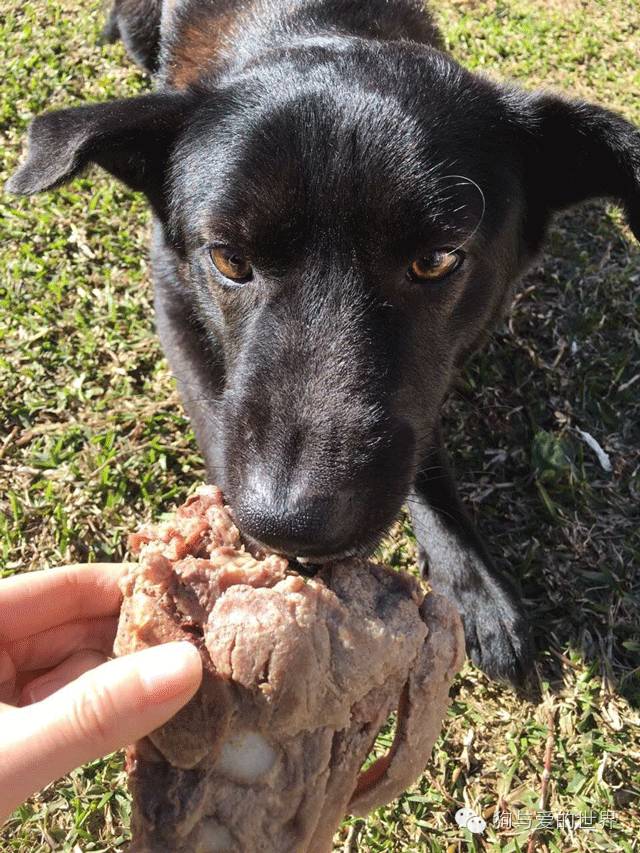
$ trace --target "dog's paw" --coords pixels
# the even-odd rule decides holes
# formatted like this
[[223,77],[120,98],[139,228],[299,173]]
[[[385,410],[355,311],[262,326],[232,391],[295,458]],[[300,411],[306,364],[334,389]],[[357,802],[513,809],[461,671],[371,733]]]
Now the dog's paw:
[[519,607],[507,593],[494,589],[490,598],[484,593],[473,601],[464,602],[461,611],[464,626],[467,655],[475,665],[493,679],[509,682],[515,686],[522,686],[526,681],[533,668],[534,650],[530,626]]
[[423,577],[428,578],[434,589],[448,597],[458,607],[464,626],[467,655],[475,665],[493,679],[507,682],[519,687],[525,684],[533,668],[534,648],[530,626],[522,611],[518,596],[510,581],[480,559],[474,551],[460,547],[448,549],[456,557],[455,561],[444,559],[430,567],[426,550],[418,544],[418,562]]

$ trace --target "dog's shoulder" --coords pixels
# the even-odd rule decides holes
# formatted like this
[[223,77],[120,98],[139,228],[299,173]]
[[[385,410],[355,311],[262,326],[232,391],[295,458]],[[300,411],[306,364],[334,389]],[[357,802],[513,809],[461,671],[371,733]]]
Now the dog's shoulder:
[[443,43],[435,22],[418,0],[374,0],[366,4],[345,3],[338,0],[275,0],[218,0],[212,3],[205,0],[165,0],[162,13],[159,76],[161,84],[177,89],[183,89],[216,77],[234,67],[240,66],[267,50],[287,47],[302,40],[318,37],[351,37],[381,41],[410,41],[423,43],[442,49]]
[[258,22],[256,18],[256,3],[248,3],[241,0],[220,0],[210,3],[199,0],[171,0],[164,8],[161,35],[161,46],[159,76],[162,83],[176,89],[184,89],[198,82],[204,77],[218,74],[232,64],[245,33],[255,30]]

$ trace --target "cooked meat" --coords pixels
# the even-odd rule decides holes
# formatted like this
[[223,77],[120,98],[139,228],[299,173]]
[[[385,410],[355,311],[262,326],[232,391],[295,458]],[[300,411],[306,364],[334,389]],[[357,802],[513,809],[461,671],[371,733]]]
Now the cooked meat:
[[[170,721],[128,751],[127,764],[133,796],[133,850],[160,853],[227,851],[234,853],[321,853],[331,849],[332,838],[345,813],[364,814],[396,797],[419,776],[427,762],[448,703],[448,687],[463,657],[463,641],[458,614],[442,596],[425,595],[412,576],[355,558],[323,567],[309,580],[290,570],[288,560],[273,554],[250,554],[244,547],[216,486],[201,487],[169,522],[145,527],[131,538],[131,548],[141,556],[122,584],[125,597],[116,643],[117,655],[175,639],[188,639],[200,648],[205,672],[202,686],[192,701]],[[398,711],[395,740],[389,754],[359,773],[380,729],[394,710]]]

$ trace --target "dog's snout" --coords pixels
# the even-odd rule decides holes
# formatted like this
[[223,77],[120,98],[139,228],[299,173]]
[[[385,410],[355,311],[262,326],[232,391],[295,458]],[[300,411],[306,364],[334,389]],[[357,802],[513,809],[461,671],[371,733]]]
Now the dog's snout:
[[242,533],[270,549],[289,556],[320,557],[335,555],[344,547],[345,533],[344,521],[350,501],[349,496],[341,492],[328,496],[305,493],[288,498],[263,492],[240,497],[234,504],[233,510],[235,519]]
[[[309,431],[303,439],[286,441],[287,434],[280,430],[265,431],[259,452],[253,448],[246,452],[239,439],[244,439],[246,433],[232,433],[236,441],[229,475],[222,484],[237,525],[247,540],[288,557],[303,557],[315,562],[368,553],[395,518],[408,491],[415,438],[411,427],[407,422],[389,418],[384,424],[387,432],[370,426],[368,436],[359,432],[345,419],[350,429],[344,428],[335,441],[336,430]],[[247,424],[246,412],[229,419],[232,424]]]

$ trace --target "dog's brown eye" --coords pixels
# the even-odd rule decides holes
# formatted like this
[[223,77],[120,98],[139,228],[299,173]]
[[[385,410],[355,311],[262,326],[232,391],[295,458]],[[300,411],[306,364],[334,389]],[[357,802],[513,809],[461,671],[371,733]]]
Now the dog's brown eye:
[[234,249],[227,247],[215,247],[210,250],[210,256],[213,263],[220,273],[227,278],[235,282],[242,283],[251,279],[253,272],[252,266],[248,259],[240,254]]
[[436,281],[441,280],[456,270],[462,263],[464,256],[462,252],[443,249],[434,251],[429,255],[418,258],[414,260],[409,268],[408,273],[409,278],[417,282]]

